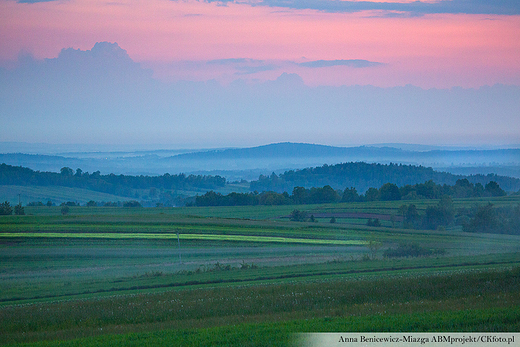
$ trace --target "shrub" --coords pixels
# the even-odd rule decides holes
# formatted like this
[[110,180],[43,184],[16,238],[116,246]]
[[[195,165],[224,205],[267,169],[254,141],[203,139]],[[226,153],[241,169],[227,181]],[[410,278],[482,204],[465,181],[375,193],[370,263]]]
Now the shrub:
[[290,220],[292,221],[296,221],[303,222],[307,220],[307,212],[303,211],[301,211],[294,209],[289,216]]
[[377,218],[376,217],[373,221],[370,217],[367,222],[367,226],[377,227],[381,227],[381,223],[379,219]]
[[123,207],[142,207],[142,206],[139,202],[135,200],[130,200],[132,201],[127,201],[123,203]]
[[443,250],[432,250],[422,247],[417,244],[413,243],[402,243],[398,245],[398,247],[394,249],[390,248],[384,251],[383,256],[388,258],[401,257],[411,257],[428,256],[436,254],[443,254],[446,252]]

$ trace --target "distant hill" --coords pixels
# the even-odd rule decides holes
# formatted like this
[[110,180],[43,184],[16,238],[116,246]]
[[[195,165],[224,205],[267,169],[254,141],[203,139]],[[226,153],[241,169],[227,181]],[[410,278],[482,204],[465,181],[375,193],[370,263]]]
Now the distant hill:
[[181,154],[161,159],[172,164],[184,162],[203,162],[207,165],[214,165],[213,169],[223,169],[226,165],[249,169],[268,168],[279,169],[300,168],[304,166],[317,166],[325,164],[335,164],[343,162],[398,163],[437,167],[463,166],[467,167],[490,166],[520,166],[520,149],[471,150],[467,149],[457,150],[438,149],[430,150],[408,150],[392,147],[360,146],[356,147],[339,147],[311,144],[286,142],[248,148],[212,150]]
[[[338,147],[313,144],[284,142],[248,148],[235,148],[208,150],[197,150],[181,153],[170,150],[137,151],[131,152],[94,152],[90,154],[83,152],[72,152],[59,155],[43,155],[16,153],[0,154],[0,163],[30,168],[34,170],[59,172],[61,168],[66,166],[75,169],[80,168],[85,172],[99,171],[103,174],[150,175],[176,174],[180,173],[225,172],[234,180],[244,178],[248,180],[257,179],[259,174],[251,175],[257,172],[265,174],[280,173],[288,170],[350,162],[360,162],[388,164],[392,163],[439,168],[448,172],[464,174],[484,174],[493,173],[520,178],[520,149],[469,150],[465,149],[431,149],[432,147],[392,144],[385,146]],[[402,148],[391,147],[395,145]]]
[[297,186],[308,188],[329,185],[336,189],[343,189],[353,187],[362,192],[371,187],[378,188],[386,183],[392,183],[398,186],[411,185],[431,180],[438,184],[454,185],[458,179],[466,178],[472,183],[480,183],[484,185],[491,181],[497,182],[504,190],[512,192],[520,191],[520,179],[491,174],[487,175],[474,175],[466,176],[436,171],[430,168],[420,166],[391,164],[370,164],[362,162],[352,162],[334,165],[327,165],[299,170],[290,170],[280,175],[260,176],[259,179],[250,183],[250,191],[261,191],[290,192]]
[[340,147],[312,144],[286,142],[248,148],[215,150],[187,153],[181,154],[164,159],[167,160],[185,160],[189,159],[198,160],[202,159],[209,160],[265,158],[323,158],[342,157],[351,161],[371,161],[375,159],[390,161],[436,161],[443,162],[450,161],[458,163],[481,163],[482,161],[493,162],[515,163],[520,164],[520,149],[471,150],[442,150],[414,151],[391,147],[371,147],[367,146],[349,147]]
[[381,148],[377,147],[367,147],[363,146],[357,147],[338,147],[313,144],[284,142],[248,148],[226,149],[179,154],[169,159],[207,159],[214,160],[223,159],[254,158],[293,158],[306,157],[310,158],[333,157],[338,157],[350,155],[360,156],[389,155],[395,155],[404,156],[411,153],[400,149],[385,147]]

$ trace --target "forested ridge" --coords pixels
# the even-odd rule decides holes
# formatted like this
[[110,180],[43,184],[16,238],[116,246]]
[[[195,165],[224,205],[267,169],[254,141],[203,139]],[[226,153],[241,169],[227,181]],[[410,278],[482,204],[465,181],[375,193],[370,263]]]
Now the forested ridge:
[[169,190],[183,190],[192,188],[215,189],[225,185],[226,179],[220,176],[200,175],[188,175],[182,174],[172,175],[167,173],[160,176],[143,176],[117,175],[113,174],[103,175],[98,171],[92,173],[84,172],[79,168],[75,171],[67,167],[62,168],[60,173],[34,171],[28,168],[3,164],[0,164],[0,185],[43,186],[59,186],[81,188],[123,196],[130,196],[133,189],[146,189],[153,188]]
[[454,185],[457,180],[467,178],[470,183],[483,185],[495,180],[505,191],[514,192],[520,190],[520,179],[492,174],[486,175],[474,175],[466,176],[436,171],[429,167],[397,164],[371,164],[363,162],[350,162],[334,165],[325,165],[318,167],[286,171],[281,175],[272,174],[268,176],[261,175],[259,179],[250,183],[250,191],[256,191],[290,192],[296,187],[303,187],[308,188],[329,185],[335,189],[344,189],[348,187],[355,187],[358,191],[362,192],[372,187],[379,187],[386,183],[392,183],[398,186],[412,185],[426,182],[431,180],[438,184]]

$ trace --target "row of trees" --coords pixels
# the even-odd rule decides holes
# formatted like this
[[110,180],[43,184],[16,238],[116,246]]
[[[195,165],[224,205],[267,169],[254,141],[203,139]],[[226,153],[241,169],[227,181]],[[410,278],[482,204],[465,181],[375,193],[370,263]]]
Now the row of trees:
[[406,199],[439,199],[444,196],[461,197],[503,196],[507,194],[496,182],[492,181],[483,186],[479,183],[473,184],[466,179],[459,179],[454,186],[436,184],[432,181],[428,181],[422,184],[408,185],[400,188],[391,183],[386,183],[379,188],[369,188],[365,194],[359,194],[354,186],[343,190],[336,190],[328,185],[321,188],[313,188],[295,187],[290,196],[287,192],[279,193],[271,191],[265,192],[238,193],[234,192],[226,195],[210,191],[203,195],[195,198],[195,206],[228,206],[261,205],[308,204],[345,202],[380,201],[390,201]]
[[280,205],[303,204],[312,204],[338,202],[341,198],[339,193],[329,186],[317,188],[306,189],[302,187],[295,187],[291,196],[287,192],[281,193],[271,192],[273,191],[258,193],[259,192],[243,193],[238,193],[234,192],[226,195],[212,191],[208,192],[201,196],[196,196],[194,205],[199,206],[234,206],[257,205]]
[[10,215],[13,213],[13,209],[15,215],[23,215],[25,214],[24,207],[20,204],[14,206],[14,210],[13,208],[8,201],[4,201],[6,202],[0,203],[0,215]]
[[436,205],[428,206],[425,211],[424,215],[420,215],[415,205],[411,204],[408,205],[404,204],[399,207],[399,214],[402,216],[403,226],[410,228],[419,228],[435,230],[441,227],[446,227],[454,222],[455,214],[455,209],[451,197],[444,195]]
[[[408,228],[417,228],[435,230],[457,225],[462,226],[462,230],[466,232],[485,233],[520,234],[520,205],[495,208],[491,203],[484,205],[476,205],[471,208],[465,208],[455,209],[451,197],[447,196],[443,196],[436,205],[428,206],[423,214],[419,214],[418,210],[414,204],[404,204],[399,207],[403,227]],[[293,210],[289,216],[290,221],[307,222],[315,222],[314,216],[305,211]],[[366,224],[373,227],[381,227],[381,223],[378,218],[373,219],[369,218]],[[335,218],[331,217],[330,223],[335,223]]]
[[399,212],[402,217],[404,227],[428,229],[437,229],[452,226],[462,226],[462,230],[466,232],[491,233],[516,234],[520,234],[520,205],[495,208],[491,203],[484,205],[476,205],[471,208],[463,208],[455,209],[452,200],[449,196],[443,196],[436,205],[428,206],[423,215],[419,214],[414,204],[400,206]]
[[508,234],[520,234],[520,204],[515,207],[511,206],[494,208],[492,204],[489,204],[481,206],[476,206],[470,213],[472,214],[472,218],[467,221],[464,221],[463,226],[463,230],[467,232],[497,233]]
[[59,173],[34,171],[28,168],[13,166],[5,164],[0,164],[0,185],[45,186],[61,186],[81,188],[123,196],[132,196],[135,189],[146,189],[189,190],[193,188],[210,189],[214,189],[225,186],[227,180],[221,176],[201,175],[188,175],[182,174],[174,175],[166,174],[159,176],[143,176],[117,175],[113,174],[103,175],[98,171],[92,173],[84,172],[79,168],[75,170],[68,167],[63,167]]

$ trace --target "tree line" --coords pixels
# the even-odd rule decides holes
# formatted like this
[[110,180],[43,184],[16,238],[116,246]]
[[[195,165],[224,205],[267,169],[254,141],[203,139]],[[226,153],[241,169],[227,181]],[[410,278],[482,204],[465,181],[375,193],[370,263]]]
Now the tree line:
[[214,189],[225,186],[227,180],[221,176],[201,175],[184,175],[186,174],[171,175],[167,173],[160,176],[146,176],[142,175],[138,176],[109,174],[103,175],[98,171],[92,173],[84,172],[79,168],[75,170],[68,167],[62,167],[59,173],[34,171],[28,168],[4,164],[0,164],[0,185],[43,186],[61,186],[87,189],[100,192],[123,196],[133,196],[133,189],[149,189],[152,187],[157,189],[174,190],[190,190],[191,188]]
[[452,226],[462,226],[462,230],[466,232],[485,233],[514,234],[520,234],[520,205],[514,206],[495,207],[490,203],[483,205],[475,205],[470,208],[463,208],[455,209],[452,201],[449,196],[444,196],[436,205],[428,206],[425,211],[424,215],[420,216],[414,204],[400,206],[399,213],[402,215],[403,227],[419,229],[419,228],[432,230],[446,228]]
[[13,208],[8,201],[4,201],[6,202],[0,203],[0,215],[10,215],[14,212],[15,215],[25,215],[24,207],[20,204],[14,206],[14,210]]
[[465,179],[458,179],[454,186],[436,184],[431,180],[421,184],[407,185],[400,187],[392,183],[385,183],[379,189],[371,187],[363,194],[359,194],[356,188],[352,187],[341,190],[335,190],[329,184],[320,188],[315,187],[308,189],[300,186],[294,187],[291,194],[286,192],[280,193],[272,191],[241,193],[235,192],[225,195],[211,191],[195,198],[194,206],[234,206],[312,204],[346,202],[383,201],[428,199],[439,199],[446,195],[455,198],[482,197],[494,197],[507,195],[505,191],[494,181],[490,181],[484,186],[479,183],[474,184]]

